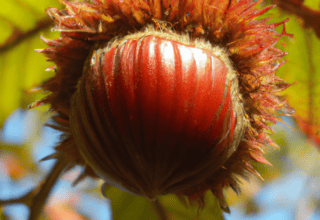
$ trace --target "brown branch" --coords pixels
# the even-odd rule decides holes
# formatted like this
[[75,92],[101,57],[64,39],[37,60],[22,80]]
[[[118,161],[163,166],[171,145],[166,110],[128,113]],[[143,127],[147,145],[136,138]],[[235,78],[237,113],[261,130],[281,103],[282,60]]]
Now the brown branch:
[[309,27],[313,29],[315,32],[318,38],[320,38],[320,11],[318,10],[314,10],[304,5],[303,4],[303,0],[274,0],[275,3],[283,10],[287,12],[295,15],[299,17],[303,20],[305,27]]
[[152,206],[156,213],[158,217],[158,220],[166,220],[168,219],[167,216],[165,209],[164,209],[159,200],[159,199],[154,200],[156,201],[150,201]]
[[20,197],[6,200],[0,200],[0,207],[2,206],[21,203],[27,205],[30,209],[30,211],[29,220],[37,220],[39,217],[47,200],[49,195],[57,181],[60,176],[63,172],[68,166],[70,161],[66,160],[62,155],[57,161],[55,165],[52,169],[48,176],[35,188],[24,195]]
[[62,174],[66,167],[68,167],[69,161],[63,156],[61,156],[56,162],[55,166],[54,166],[49,174],[46,178],[44,183],[40,190],[33,199],[32,202],[29,218],[27,219],[31,220],[35,220],[39,219],[39,217],[48,198],[48,197],[61,174]]
[[36,26],[30,30],[23,32],[17,27],[11,24],[13,31],[11,35],[4,43],[0,45],[0,54],[6,52],[20,43],[25,40],[35,35],[40,31],[50,27],[52,24],[53,26],[53,22],[51,19],[47,18],[38,21]]
[[37,187],[37,188],[30,191],[26,194],[20,197],[6,200],[0,200],[0,206],[2,206],[14,204],[20,203],[24,204],[28,206],[30,206],[33,198],[37,193],[39,191],[39,187]]

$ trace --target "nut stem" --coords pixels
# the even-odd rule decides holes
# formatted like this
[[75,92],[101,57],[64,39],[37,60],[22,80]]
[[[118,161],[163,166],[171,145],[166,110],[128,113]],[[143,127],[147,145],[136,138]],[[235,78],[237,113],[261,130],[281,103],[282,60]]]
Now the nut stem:
[[168,220],[167,215],[164,208],[163,207],[158,198],[154,201],[150,201],[152,206],[154,209],[158,217],[158,220]]

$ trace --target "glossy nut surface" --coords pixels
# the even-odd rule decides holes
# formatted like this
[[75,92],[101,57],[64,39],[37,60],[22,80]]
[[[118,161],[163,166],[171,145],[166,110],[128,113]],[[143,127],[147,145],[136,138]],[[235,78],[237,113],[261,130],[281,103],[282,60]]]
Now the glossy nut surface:
[[228,157],[237,123],[237,117],[232,100],[231,81],[228,76],[228,70],[224,62],[209,51],[161,37],[149,35],[136,39],[127,39],[111,46],[98,46],[93,52],[90,60],[78,85],[78,89],[73,98],[71,118],[72,131],[82,155],[93,169],[106,181],[126,191],[152,199],[159,195],[183,190],[203,181],[221,167]]

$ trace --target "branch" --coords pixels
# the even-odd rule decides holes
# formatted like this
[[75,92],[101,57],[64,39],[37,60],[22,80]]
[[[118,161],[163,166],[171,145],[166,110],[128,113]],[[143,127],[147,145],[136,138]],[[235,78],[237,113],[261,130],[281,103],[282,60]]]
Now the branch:
[[309,27],[313,29],[315,32],[318,38],[320,38],[320,11],[318,10],[314,10],[302,4],[304,0],[274,0],[281,9],[287,12],[295,15],[301,18],[304,22],[305,27]]
[[49,195],[52,190],[58,179],[65,169],[69,166],[69,162],[65,157],[61,155],[58,159],[55,165],[52,169],[48,176],[35,188],[24,195],[20,197],[6,200],[0,200],[0,206],[3,206],[12,204],[21,203],[27,205],[30,209],[30,213],[29,220],[37,220],[39,217],[47,200]]
[[37,220],[39,217],[47,200],[49,195],[58,179],[66,167],[68,166],[69,162],[70,161],[66,160],[64,156],[61,156],[57,161],[55,165],[45,180],[45,181],[39,192],[34,196],[31,207],[31,211],[29,216],[29,220]]
[[164,208],[163,207],[160,202],[159,199],[154,200],[156,201],[150,201],[152,206],[154,209],[158,217],[158,220],[166,220],[168,219]]
[[[38,21],[36,26],[30,30],[26,31],[27,32],[22,32],[21,29],[13,25],[9,22],[10,25],[13,29],[11,36],[2,44],[0,44],[0,54],[8,51],[23,41],[35,35],[40,31],[50,27],[53,23],[53,22],[51,19],[47,18],[43,19]],[[5,18],[0,18],[3,19]]]
[[3,206],[13,204],[20,203],[24,204],[28,206],[30,206],[33,198],[37,193],[39,191],[39,187],[37,187],[37,188],[30,191],[26,194],[21,197],[17,198],[10,199],[6,200],[0,200],[0,206]]

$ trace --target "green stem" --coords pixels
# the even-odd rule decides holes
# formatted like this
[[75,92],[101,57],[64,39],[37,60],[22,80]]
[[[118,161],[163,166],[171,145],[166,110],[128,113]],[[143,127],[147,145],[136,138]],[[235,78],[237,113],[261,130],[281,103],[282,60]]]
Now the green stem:
[[315,90],[317,89],[316,86],[316,69],[312,57],[313,50],[313,46],[312,41],[313,43],[311,32],[305,29],[304,33],[306,41],[306,43],[308,51],[308,61],[310,69],[308,72],[308,100],[308,125],[312,128],[308,130],[307,134],[308,138],[312,140],[313,139],[315,134],[316,134],[315,127],[315,125],[318,123],[314,120],[316,119],[314,114],[315,108],[315,104],[314,102],[316,98]]

